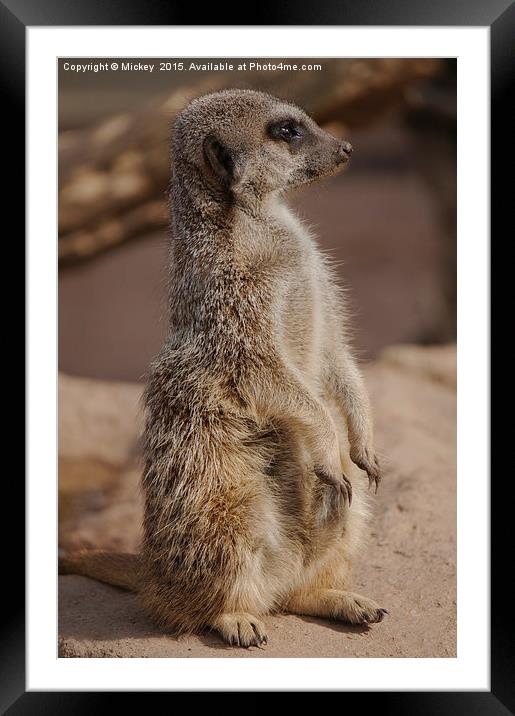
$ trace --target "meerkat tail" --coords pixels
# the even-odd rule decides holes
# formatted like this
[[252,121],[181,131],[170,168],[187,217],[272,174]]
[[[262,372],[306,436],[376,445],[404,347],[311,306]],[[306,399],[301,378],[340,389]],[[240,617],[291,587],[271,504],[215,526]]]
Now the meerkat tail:
[[99,550],[93,550],[74,553],[59,558],[58,567],[59,574],[66,575],[74,574],[88,577],[101,582],[130,591],[138,591],[139,586],[140,556],[136,554],[128,553],[107,552]]

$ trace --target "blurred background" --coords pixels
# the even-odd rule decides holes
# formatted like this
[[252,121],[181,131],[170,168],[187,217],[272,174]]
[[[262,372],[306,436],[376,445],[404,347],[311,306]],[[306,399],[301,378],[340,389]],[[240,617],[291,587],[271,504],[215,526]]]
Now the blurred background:
[[[166,308],[167,210],[165,195],[169,173],[169,132],[174,117],[191,98],[222,87],[257,88],[291,100],[306,109],[323,128],[352,142],[353,158],[344,174],[292,194],[291,202],[300,215],[314,228],[322,247],[334,258],[352,305],[356,348],[363,360],[373,359],[385,346],[402,343],[433,344],[453,342],[456,329],[456,235],[456,62],[452,59],[283,59],[285,63],[320,65],[319,71],[158,72],[159,58],[143,59],[156,65],[154,72],[116,71],[78,73],[64,70],[65,62],[99,62],[82,58],[59,61],[59,370],[70,375],[111,380],[140,381],[150,360],[158,352],[167,328]],[[122,58],[118,62],[139,62],[138,58]],[[248,60],[229,59],[235,65]],[[188,62],[207,63],[205,58]]]

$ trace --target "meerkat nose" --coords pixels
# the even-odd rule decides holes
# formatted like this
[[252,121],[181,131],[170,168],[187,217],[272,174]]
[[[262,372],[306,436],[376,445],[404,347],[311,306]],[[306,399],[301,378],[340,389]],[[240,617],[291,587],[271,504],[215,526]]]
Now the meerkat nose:
[[351,155],[353,151],[352,145],[348,142],[342,140],[340,144],[339,150],[342,155],[347,157]]

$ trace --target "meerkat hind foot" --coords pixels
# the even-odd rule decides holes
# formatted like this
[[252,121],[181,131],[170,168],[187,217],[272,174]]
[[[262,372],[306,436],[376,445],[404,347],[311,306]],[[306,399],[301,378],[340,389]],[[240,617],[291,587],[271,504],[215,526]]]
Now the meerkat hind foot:
[[287,605],[287,611],[294,613],[333,619],[356,625],[365,625],[380,622],[388,611],[369,598],[359,594],[347,591],[332,589],[321,589],[294,596]]
[[251,614],[242,612],[221,614],[211,625],[211,628],[219,633],[225,642],[230,645],[243,647],[260,646],[267,643],[268,640],[265,627],[263,623]]

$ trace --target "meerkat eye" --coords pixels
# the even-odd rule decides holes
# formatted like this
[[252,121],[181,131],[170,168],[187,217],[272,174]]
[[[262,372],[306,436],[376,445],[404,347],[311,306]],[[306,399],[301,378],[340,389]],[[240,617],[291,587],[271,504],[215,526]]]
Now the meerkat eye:
[[303,131],[300,126],[290,121],[285,122],[281,122],[270,125],[269,130],[269,135],[274,139],[282,140],[290,144],[298,142],[303,136]]
[[295,134],[296,133],[294,128],[288,125],[285,125],[280,128],[280,132],[281,138],[282,138],[288,141],[292,138]]

